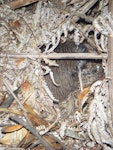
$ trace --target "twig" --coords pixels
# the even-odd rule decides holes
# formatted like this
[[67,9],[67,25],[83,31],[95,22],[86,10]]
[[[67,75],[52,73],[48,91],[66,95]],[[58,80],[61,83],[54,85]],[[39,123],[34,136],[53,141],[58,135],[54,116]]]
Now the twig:
[[21,7],[26,6],[33,3],[40,1],[38,0],[14,0],[11,2],[7,3],[7,5],[9,5],[11,9],[16,9]]
[[30,124],[32,124],[27,115],[26,109],[25,109],[17,97],[14,93],[13,91],[10,83],[4,79],[3,81],[5,86],[6,86],[6,87],[10,92],[14,98],[17,103],[18,103],[20,107],[23,111],[24,116],[29,123]]
[[19,54],[5,54],[1,53],[0,56],[1,58],[5,57],[14,58],[18,58],[22,57],[23,58],[32,58],[30,59],[34,58],[38,58],[41,59],[39,58],[44,59],[42,58],[51,59],[101,59],[99,60],[103,59],[107,59],[107,54],[102,54],[98,55],[94,53],[57,53],[43,54],[26,54],[28,53],[24,54],[26,53],[22,54],[23,53]]
[[[0,108],[8,108],[14,100],[14,98],[11,93],[5,100],[2,104],[1,106],[0,104]],[[18,93],[20,88],[17,89],[13,92],[16,96]]]
[[21,103],[17,97],[12,90],[11,84],[4,79],[3,81],[5,86],[6,86],[6,87],[10,92],[16,101],[19,105],[21,109],[25,112],[26,112],[26,110]]
[[50,150],[54,150],[49,144],[46,140],[45,141],[41,135],[40,135],[36,129],[37,128],[35,128],[30,124],[28,123],[30,122],[25,121],[21,118],[16,116],[10,116],[10,119],[22,125],[32,133],[40,142],[46,149]]

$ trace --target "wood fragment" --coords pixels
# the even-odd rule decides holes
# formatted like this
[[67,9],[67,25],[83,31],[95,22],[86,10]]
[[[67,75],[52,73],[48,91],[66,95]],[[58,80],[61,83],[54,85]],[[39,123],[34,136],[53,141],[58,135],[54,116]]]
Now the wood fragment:
[[11,2],[7,3],[7,5],[9,5],[11,9],[16,9],[21,7],[26,6],[39,1],[40,0],[14,0]]
[[10,116],[10,119],[22,125],[32,133],[40,142],[46,149],[50,150],[54,150],[49,144],[46,140],[45,141],[41,135],[40,135],[36,129],[37,128],[34,128],[31,124],[30,125],[28,121],[24,121],[22,118],[15,116]]

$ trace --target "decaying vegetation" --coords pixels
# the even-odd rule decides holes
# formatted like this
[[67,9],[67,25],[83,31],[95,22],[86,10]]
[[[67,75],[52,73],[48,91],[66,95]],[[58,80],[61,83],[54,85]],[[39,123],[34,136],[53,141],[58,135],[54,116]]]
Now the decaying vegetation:
[[[1,0],[0,9],[0,149],[17,149],[46,150],[44,149],[53,150],[64,150],[68,149],[75,150],[99,150],[103,149],[108,150],[113,150],[113,136],[112,123],[109,94],[109,83],[108,54],[108,38],[113,37],[113,27],[112,14],[108,11],[109,1],[107,0],[81,0],[58,0],[54,1],[50,0],[28,0],[18,1],[20,0],[7,1]],[[78,74],[80,85],[79,90],[70,92],[67,98],[61,101],[55,97],[45,79],[45,75],[49,75],[54,86],[58,88],[60,85],[55,81],[54,74],[52,67],[60,67],[56,60],[60,59],[75,59],[88,61],[89,60],[101,60],[102,67],[104,71],[102,77],[89,85],[85,87],[83,85],[81,68],[78,67]],[[88,51],[82,54],[79,50],[75,53],[57,53],[56,48],[62,43],[70,40],[76,44],[76,48],[80,46],[83,42],[87,47]]]

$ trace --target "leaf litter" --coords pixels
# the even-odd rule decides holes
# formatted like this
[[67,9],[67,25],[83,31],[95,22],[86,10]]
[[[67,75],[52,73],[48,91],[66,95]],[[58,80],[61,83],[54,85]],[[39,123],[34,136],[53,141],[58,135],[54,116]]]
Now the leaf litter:
[[[12,148],[17,149],[19,148],[35,150],[42,149],[58,150],[67,149],[76,150],[103,149],[113,149],[113,137],[109,96],[109,87],[107,75],[107,59],[103,56],[108,54],[108,50],[107,45],[109,36],[112,37],[113,28],[112,15],[108,11],[108,1],[90,1],[85,0],[80,2],[75,0],[69,1],[65,0],[61,1],[60,0],[56,3],[52,1],[42,1],[40,0],[31,6],[27,7],[26,6],[12,11],[9,6],[2,1],[0,7],[0,127],[0,140],[1,148]],[[56,61],[49,58],[49,53],[54,57],[56,53],[55,50],[60,43],[64,43],[70,39],[78,46],[85,41],[86,41],[94,48],[93,53],[102,55],[102,64],[104,72],[104,79],[100,78],[89,84],[89,83],[80,91],[75,90],[70,93],[67,99],[61,101],[54,96],[47,83],[44,76],[45,74],[49,74],[51,78],[51,82],[59,88],[60,84],[55,81],[54,72],[50,66],[59,67]],[[83,19],[87,22],[83,23],[79,22],[79,18]],[[84,7],[87,11],[87,15],[84,15]],[[90,6],[94,6],[93,10]],[[84,76],[82,80],[86,80]]]

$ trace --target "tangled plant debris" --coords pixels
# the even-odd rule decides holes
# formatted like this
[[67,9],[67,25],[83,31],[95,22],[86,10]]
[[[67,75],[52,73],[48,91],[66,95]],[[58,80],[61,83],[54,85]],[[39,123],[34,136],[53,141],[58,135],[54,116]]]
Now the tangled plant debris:
[[[109,95],[109,88],[107,75],[108,71],[107,64],[107,58],[108,50],[107,46],[108,42],[108,37],[113,35],[113,29],[112,15],[108,11],[108,0],[89,0],[91,1],[85,0],[81,1],[75,0],[67,1],[69,0],[47,1],[34,1],[26,0],[23,5],[18,2],[8,1],[5,3],[1,0],[0,11],[0,127],[0,145],[1,149],[14,148],[19,148],[35,150],[42,149],[54,150],[71,149],[83,150],[98,149],[113,149],[113,136]],[[75,91],[69,94],[67,99],[60,102],[51,91],[43,75],[49,74],[54,85],[58,88],[60,86],[55,80],[53,71],[51,66],[57,67],[59,66],[55,59],[56,54],[55,50],[60,43],[64,43],[69,40],[73,41],[77,47],[83,42],[87,42],[93,50],[92,55],[94,54],[96,60],[100,56],[105,75],[103,79],[98,80],[85,88],[83,88],[81,92]],[[84,54],[81,59],[87,58],[88,54]],[[66,55],[67,60],[73,55]],[[31,7],[25,5],[33,3]],[[49,58],[49,56],[54,57],[54,60]],[[79,56],[79,50],[75,57]],[[13,9],[18,8],[20,9],[13,10]],[[61,55],[59,54],[56,59]],[[63,55],[65,58],[65,53]]]

